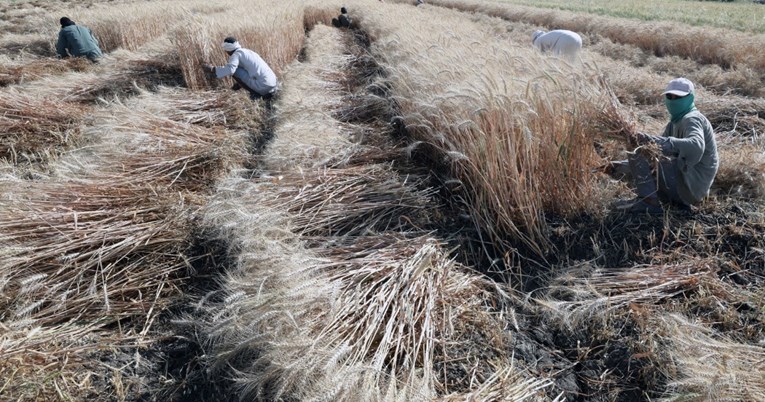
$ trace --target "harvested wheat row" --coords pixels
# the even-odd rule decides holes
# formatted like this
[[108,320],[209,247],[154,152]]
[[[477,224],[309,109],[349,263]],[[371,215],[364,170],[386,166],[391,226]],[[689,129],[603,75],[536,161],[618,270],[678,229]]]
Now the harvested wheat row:
[[[386,236],[360,237],[343,247],[330,246],[319,250],[326,256],[321,259],[304,249],[298,237],[290,233],[287,216],[265,206],[262,200],[267,194],[262,187],[241,180],[228,182],[206,213],[208,226],[220,232],[218,237],[231,240],[230,251],[238,266],[225,281],[222,302],[201,306],[209,321],[202,326],[211,344],[209,365],[220,370],[230,367],[237,371],[241,398],[280,398],[348,400],[423,400],[449,393],[453,399],[468,392],[508,392],[521,398],[541,398],[549,382],[528,376],[521,368],[514,369],[498,318],[502,313],[494,285],[449,259],[434,240],[424,237]],[[457,350],[451,349],[477,332],[494,343],[478,347],[485,353],[489,348],[497,355],[496,367],[486,366],[458,384],[434,367],[448,367]],[[500,309],[492,313],[490,304]],[[329,237],[323,244],[332,244]]]
[[295,216],[290,219],[292,228],[306,238],[357,236],[376,232],[413,230],[415,222],[427,224],[429,213],[435,208],[432,189],[414,190],[425,187],[423,178],[409,177],[406,183],[401,182],[398,174],[389,165],[368,165],[364,166],[298,172],[282,172],[277,177],[255,184],[265,192],[262,201],[263,205],[283,210]]
[[47,100],[25,94],[16,90],[4,91],[0,101],[0,157],[14,163],[37,160],[39,155],[51,151],[55,153],[63,151],[66,147],[70,147],[78,142],[84,117],[85,111],[81,106],[67,103],[56,100]]
[[4,258],[0,264],[3,287],[2,292],[10,297],[2,308],[12,320],[5,325],[16,326],[47,325],[78,320],[96,320],[104,323],[130,316],[145,315],[157,304],[163,305],[179,290],[171,284],[188,264],[181,254],[187,245],[189,219],[182,207],[183,198],[171,195],[160,196],[149,187],[137,188],[104,185],[104,182],[59,182],[26,185],[24,189],[15,188],[12,200],[2,202],[2,209],[6,212],[0,220]]
[[324,166],[336,166],[347,164],[349,157],[359,151],[358,145],[353,144],[348,137],[349,125],[341,123],[332,117],[331,112],[342,107],[342,86],[343,74],[351,60],[350,56],[343,54],[344,48],[343,37],[339,30],[323,26],[316,26],[306,41],[305,61],[291,67],[287,76],[288,80],[280,96],[280,108],[276,111],[277,124],[275,128],[276,135],[264,160],[269,169],[278,170],[293,169],[298,166],[308,168]]

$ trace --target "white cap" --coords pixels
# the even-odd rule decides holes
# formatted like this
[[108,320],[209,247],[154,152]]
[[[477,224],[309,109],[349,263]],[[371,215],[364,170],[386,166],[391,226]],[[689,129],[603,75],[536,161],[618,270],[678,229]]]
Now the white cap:
[[694,92],[694,87],[693,83],[689,80],[685,78],[677,78],[670,81],[662,95],[673,94],[682,97]]

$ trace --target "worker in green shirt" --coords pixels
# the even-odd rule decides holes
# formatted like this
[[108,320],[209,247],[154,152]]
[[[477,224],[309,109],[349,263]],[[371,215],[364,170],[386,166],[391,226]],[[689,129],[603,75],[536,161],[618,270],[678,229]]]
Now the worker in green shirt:
[[67,17],[62,17],[60,20],[61,28],[56,46],[57,52],[60,58],[73,57],[86,57],[93,62],[97,62],[102,55],[98,42],[90,29],[86,27],[79,25]]

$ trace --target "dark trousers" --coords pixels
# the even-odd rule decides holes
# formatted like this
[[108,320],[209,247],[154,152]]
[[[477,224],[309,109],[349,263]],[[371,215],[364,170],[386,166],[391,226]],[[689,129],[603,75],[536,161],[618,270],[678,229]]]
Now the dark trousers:
[[641,198],[650,198],[659,199],[681,205],[686,205],[679,195],[677,188],[680,179],[677,159],[673,157],[663,157],[655,167],[642,155],[638,152],[630,153],[628,158],[630,170],[634,179],[637,195]]

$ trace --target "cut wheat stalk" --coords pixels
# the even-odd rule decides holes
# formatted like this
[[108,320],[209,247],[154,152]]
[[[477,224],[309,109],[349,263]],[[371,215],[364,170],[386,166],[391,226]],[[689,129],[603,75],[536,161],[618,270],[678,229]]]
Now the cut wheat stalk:
[[547,295],[538,302],[550,312],[557,315],[565,322],[585,320],[593,316],[602,316],[614,311],[621,311],[633,304],[658,304],[679,295],[697,290],[703,281],[712,279],[717,269],[708,261],[694,261],[688,263],[678,264],[634,266],[627,268],[596,268],[590,274],[575,268],[566,274],[560,275],[547,291]]

